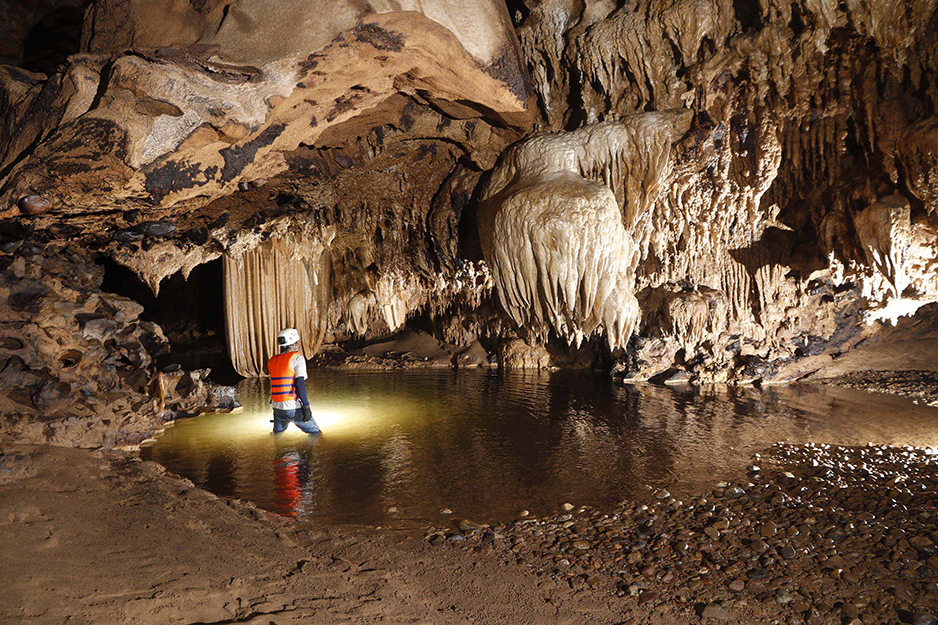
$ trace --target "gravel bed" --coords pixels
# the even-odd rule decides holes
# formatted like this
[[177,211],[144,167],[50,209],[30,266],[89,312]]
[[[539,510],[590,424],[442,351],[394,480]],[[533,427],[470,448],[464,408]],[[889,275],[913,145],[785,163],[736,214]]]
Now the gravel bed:
[[918,403],[923,403],[933,406],[938,406],[938,372],[921,370],[911,370],[907,371],[861,371],[853,372],[826,381],[839,386],[869,391],[899,395],[907,397]]
[[664,490],[651,491],[645,503],[625,502],[609,513],[565,504],[563,513],[543,518],[525,517],[509,524],[485,525],[463,519],[450,528],[430,528],[425,539],[442,548],[492,551],[541,575],[553,577],[592,592],[607,592],[651,609],[686,616],[688,620],[809,624],[911,623],[933,625],[938,621],[938,450],[926,448],[803,446],[777,445],[750,465],[747,482],[716,484],[711,492],[677,499]]

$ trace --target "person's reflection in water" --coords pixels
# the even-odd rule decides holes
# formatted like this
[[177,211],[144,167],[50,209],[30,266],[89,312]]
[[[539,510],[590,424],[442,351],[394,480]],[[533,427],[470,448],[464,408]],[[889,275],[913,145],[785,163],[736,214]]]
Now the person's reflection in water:
[[275,479],[274,496],[278,513],[296,519],[306,516],[312,503],[312,487],[310,481],[310,469],[308,459],[305,455],[310,451],[305,449],[302,454],[294,447],[279,454],[274,463],[274,475]]

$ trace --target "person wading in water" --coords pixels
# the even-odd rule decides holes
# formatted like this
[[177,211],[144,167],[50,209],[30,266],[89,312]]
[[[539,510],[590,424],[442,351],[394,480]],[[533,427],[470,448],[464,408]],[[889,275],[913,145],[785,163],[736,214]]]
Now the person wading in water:
[[274,416],[273,434],[282,433],[292,421],[303,432],[310,434],[320,433],[320,429],[313,419],[305,384],[307,369],[305,358],[298,352],[299,334],[295,328],[286,328],[278,334],[277,341],[280,353],[269,359],[268,366],[271,382],[271,404]]

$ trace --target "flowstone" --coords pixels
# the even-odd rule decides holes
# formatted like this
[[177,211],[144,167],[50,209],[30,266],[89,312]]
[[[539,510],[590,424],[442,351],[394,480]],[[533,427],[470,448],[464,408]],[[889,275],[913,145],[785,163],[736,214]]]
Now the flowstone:
[[671,175],[670,146],[689,129],[690,112],[636,114],[615,122],[605,122],[572,132],[540,134],[510,147],[492,175],[480,207],[480,234],[486,259],[492,269],[502,306],[519,327],[544,335],[549,328],[575,346],[595,333],[604,332],[610,349],[625,348],[641,314],[633,291],[639,251],[632,234],[662,190],[662,183]]

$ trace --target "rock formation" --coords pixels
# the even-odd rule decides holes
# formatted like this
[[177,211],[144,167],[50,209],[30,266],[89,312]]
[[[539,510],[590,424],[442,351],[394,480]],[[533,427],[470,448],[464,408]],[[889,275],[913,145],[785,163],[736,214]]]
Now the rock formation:
[[[63,28],[74,21],[76,2],[51,0],[31,6],[11,1],[3,59],[23,66],[0,66],[0,287],[11,293],[76,253],[88,277],[104,258],[128,267],[157,293],[166,278],[223,258],[230,358],[240,373],[260,375],[277,325],[302,325],[307,355],[328,344],[331,359],[409,327],[427,331],[454,349],[498,353],[505,367],[600,363],[625,378],[709,382],[781,381],[803,376],[837,354],[883,334],[884,325],[911,314],[933,315],[938,301],[938,206],[936,97],[938,10],[937,0],[763,0],[757,4],[719,0],[530,0],[514,3],[441,0],[308,2],[92,0],[87,6],[77,54],[39,59],[27,43],[30,28]],[[51,402],[87,421],[110,391],[150,398],[135,408],[149,428],[159,410],[154,366],[141,364],[146,380],[115,382],[105,356],[88,361],[84,379],[100,380],[80,398],[57,358],[76,341],[46,334],[58,346],[26,358],[7,349],[3,366],[30,383],[4,406],[13,423],[34,422]],[[159,336],[121,306],[97,306],[118,296],[102,292],[99,279],[76,278],[60,327],[81,327],[90,312]],[[40,311],[62,309],[62,296],[37,286],[26,309],[2,305],[12,338],[29,346],[40,339],[16,334]],[[72,17],[53,25],[64,6]],[[120,347],[99,341],[109,356]]]
[[633,115],[622,120],[587,126],[575,132],[536,135],[511,147],[492,174],[480,208],[480,233],[487,262],[492,267],[503,305],[517,326],[536,331],[549,327],[576,346],[602,327],[611,350],[626,347],[639,315],[638,303],[633,293],[638,256],[633,232],[647,221],[647,213],[671,172],[671,144],[688,130],[691,114],[684,112]]

